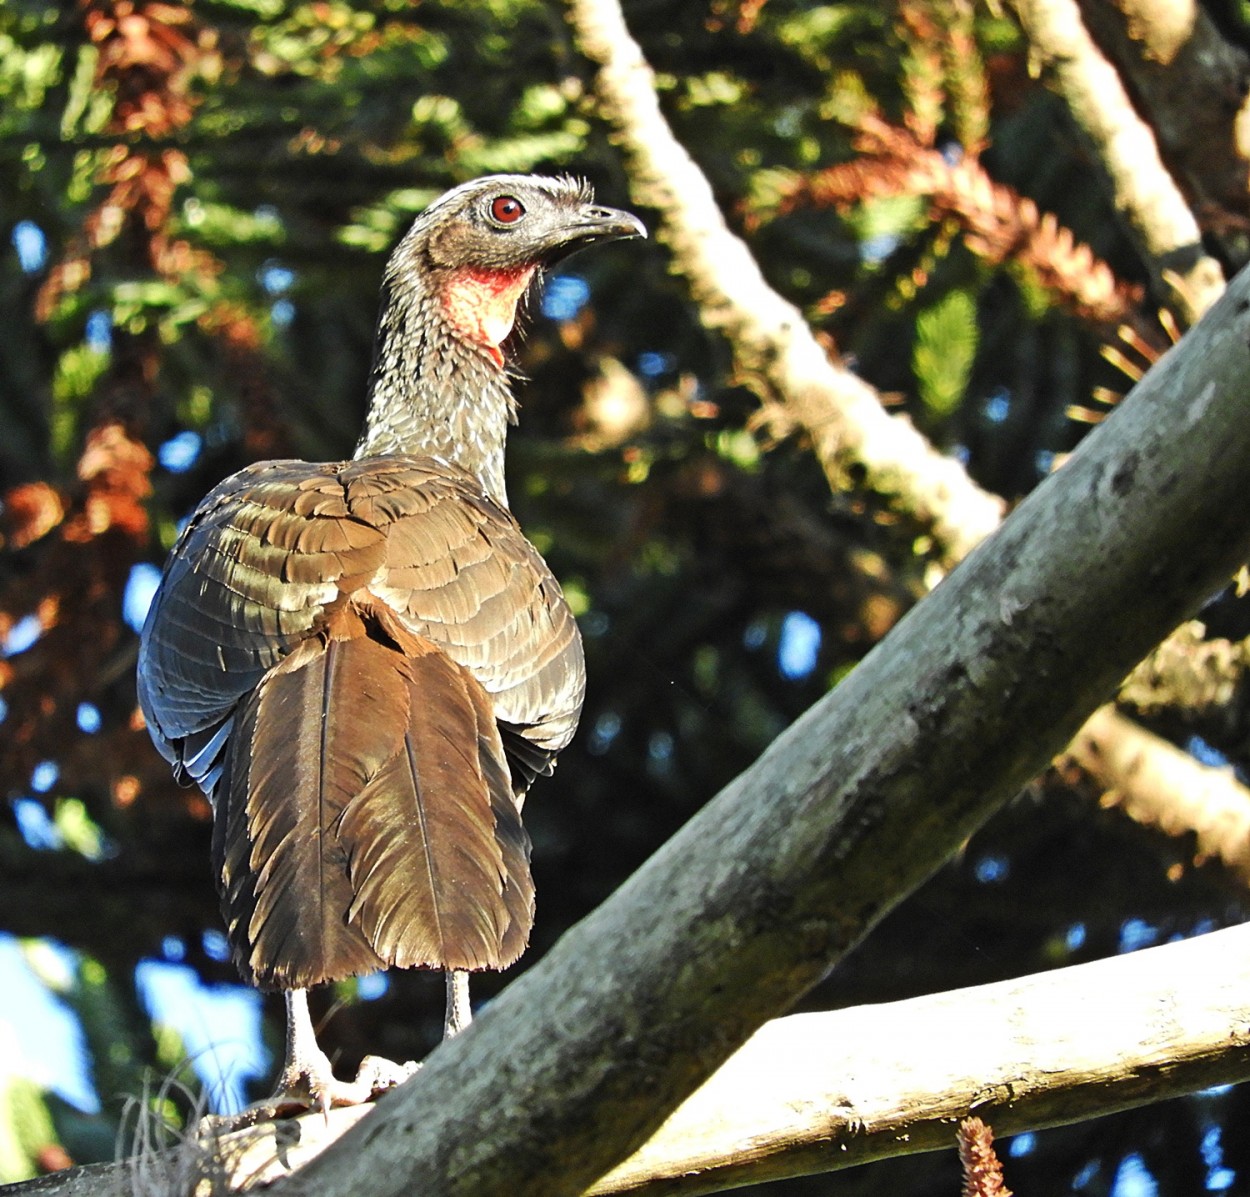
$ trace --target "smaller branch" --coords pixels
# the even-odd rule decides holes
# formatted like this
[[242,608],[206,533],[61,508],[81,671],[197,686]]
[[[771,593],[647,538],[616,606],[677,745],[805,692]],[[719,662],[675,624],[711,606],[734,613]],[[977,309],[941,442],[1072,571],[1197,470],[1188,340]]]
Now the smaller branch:
[[1151,949],[1018,979],[896,1002],[779,1019],[764,1026],[667,1120],[649,1142],[589,1190],[589,1194],[696,1195],[792,1176],[838,1170],[881,1158],[950,1148],[953,1125],[973,1112],[1005,1135],[1070,1123],[1250,1077],[1250,929],[1246,925]]
[[1155,132],[1163,158],[1194,201],[1203,230],[1222,239],[1226,252],[1235,251],[1250,229],[1244,206],[1250,186],[1250,56],[1222,35],[1203,4],[1193,0],[1079,0],[1088,29],[1128,83],[1137,107],[1145,114]]
[[1172,290],[1174,302],[1190,325],[1200,317],[1225,289],[1220,265],[1203,253],[1198,223],[1176,184],[1162,163],[1153,130],[1137,115],[1117,71],[1102,54],[1086,29],[1076,0],[1010,0],[1038,61],[1050,67],[1075,119],[1094,144],[1111,179],[1116,205],[1139,237],[1157,278]]
[[604,118],[613,126],[629,160],[633,198],[661,213],[660,236],[671,249],[676,266],[687,279],[705,325],[723,333],[731,343],[740,372],[785,409],[787,417],[809,434],[817,457],[835,489],[841,489],[853,466],[864,470],[866,484],[931,528],[946,565],[955,564],[998,525],[1003,515],[1003,501],[976,486],[959,463],[942,455],[903,417],[887,415],[875,390],[848,370],[830,361],[798,309],[769,286],[746,244],[728,229],[705,175],[676,138],[659,108],[653,73],[625,25],[619,5],[598,0],[568,0],[569,19],[582,52],[599,67],[596,89]]
[[[896,1002],[780,1018],[765,1025],[673,1113],[643,1147],[588,1190],[588,1194],[698,1195],[781,1178],[838,1170],[889,1156],[950,1148],[953,1126],[974,1112],[1008,1135],[1072,1122],[1250,1077],[1250,924],[1177,943],[1009,981]],[[209,1121],[200,1129],[201,1146],[217,1167],[223,1160],[234,1182],[272,1183],[330,1146],[369,1110],[360,1106],[222,1134]],[[6,1194],[48,1197],[103,1197],[116,1191],[109,1179],[83,1185],[76,1170],[3,1190]]]
[[1240,715],[1235,705],[1245,684],[1250,657],[1250,641],[1231,641],[1223,638],[1207,639],[1202,622],[1190,621],[1179,628],[1131,673],[1120,689],[1119,700],[1145,716],[1178,710],[1186,719],[1222,721],[1231,731]]
[[1095,713],[1070,744],[1067,754],[1104,789],[1103,805],[1117,806],[1138,822],[1157,827],[1171,835],[1196,834],[1198,859],[1217,858],[1245,882],[1250,882],[1250,794],[1231,772],[1206,766],[1159,737],[1104,708]]

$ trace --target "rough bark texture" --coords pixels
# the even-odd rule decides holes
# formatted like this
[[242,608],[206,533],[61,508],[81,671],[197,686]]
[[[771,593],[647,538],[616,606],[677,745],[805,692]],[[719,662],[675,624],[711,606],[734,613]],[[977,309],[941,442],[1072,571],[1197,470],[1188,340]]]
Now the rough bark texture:
[[1199,328],[1167,356],[1083,446],[874,651],[840,688],[805,715],[593,915],[568,933],[539,965],[507,990],[464,1035],[439,1048],[419,1075],[280,1191],[328,1196],[368,1189],[381,1197],[418,1188],[425,1194],[576,1194],[642,1143],[674,1108],[762,1023],[784,1010],[1052,756],[1146,650],[1209,595],[1250,551],[1243,497],[1250,480],[1250,432],[1242,398],[1250,332],[1250,276],[1242,276]]

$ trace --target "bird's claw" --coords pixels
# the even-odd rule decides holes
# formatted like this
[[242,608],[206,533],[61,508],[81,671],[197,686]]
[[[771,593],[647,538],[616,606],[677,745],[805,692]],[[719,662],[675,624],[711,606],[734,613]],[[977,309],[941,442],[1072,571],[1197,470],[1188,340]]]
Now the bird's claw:
[[297,1105],[306,1109],[319,1109],[327,1113],[332,1108],[359,1105],[371,1100],[401,1083],[416,1072],[421,1065],[415,1062],[398,1063],[374,1056],[365,1056],[353,1081],[340,1081],[327,1070],[315,1070],[311,1068],[294,1068],[283,1071],[276,1101]]
[[371,1096],[378,1096],[382,1093],[401,1084],[415,1074],[421,1066],[419,1062],[411,1061],[400,1063],[370,1055],[364,1057],[358,1070],[355,1084],[366,1082],[371,1085]]

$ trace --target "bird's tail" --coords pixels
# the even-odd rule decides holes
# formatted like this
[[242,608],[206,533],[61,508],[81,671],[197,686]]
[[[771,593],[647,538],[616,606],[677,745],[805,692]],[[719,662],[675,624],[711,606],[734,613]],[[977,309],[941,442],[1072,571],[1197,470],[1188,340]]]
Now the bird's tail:
[[502,968],[517,958],[525,946],[534,914],[528,847],[490,699],[472,675],[428,641],[406,634],[402,642],[354,617],[333,633],[308,640],[265,677],[240,710],[216,801],[215,856],[232,948],[243,975],[264,987],[295,988],[392,965],[464,969]]

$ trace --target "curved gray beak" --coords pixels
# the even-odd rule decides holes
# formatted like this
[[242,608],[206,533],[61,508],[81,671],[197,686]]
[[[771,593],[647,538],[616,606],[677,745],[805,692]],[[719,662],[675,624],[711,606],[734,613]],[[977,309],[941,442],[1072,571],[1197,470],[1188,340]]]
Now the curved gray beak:
[[546,258],[549,263],[561,260],[590,245],[621,239],[646,238],[648,233],[639,218],[629,212],[592,203],[582,206],[559,230],[560,240]]
[[647,235],[646,229],[639,218],[629,212],[589,203],[582,208],[574,224],[570,225],[570,231],[584,244],[600,241],[640,237],[645,239]]

